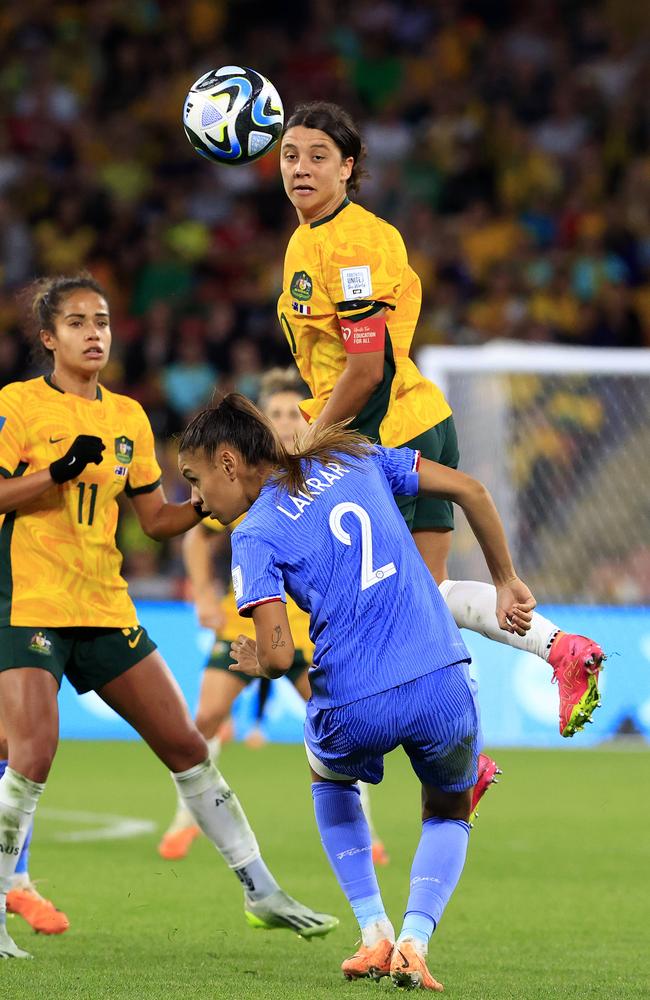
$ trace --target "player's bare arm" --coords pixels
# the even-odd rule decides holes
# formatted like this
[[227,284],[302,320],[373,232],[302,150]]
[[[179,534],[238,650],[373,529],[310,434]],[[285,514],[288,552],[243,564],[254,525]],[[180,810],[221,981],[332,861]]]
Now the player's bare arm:
[[223,587],[213,574],[212,558],[215,547],[220,546],[226,533],[216,534],[207,530],[201,523],[188,530],[183,539],[182,552],[185,567],[191,586],[198,619],[202,626],[218,631],[223,625],[225,616],[221,607],[221,601],[223,597]]
[[384,372],[384,354],[383,350],[348,356],[345,368],[338,380],[326,404],[313,426],[328,426],[334,423],[354,417],[361,411],[370,398],[373,392],[382,381]]
[[295,649],[289,625],[285,604],[280,601],[273,601],[253,608],[252,615],[256,631],[256,644],[242,635],[230,647],[237,669],[253,677],[266,677],[270,679],[276,679],[284,675],[292,666],[295,655]]
[[459,471],[422,458],[419,470],[420,492],[450,500],[462,507],[472,530],[481,547],[494,584],[497,590],[497,618],[501,629],[523,635],[530,628],[533,610],[537,604],[528,587],[516,575],[502,522],[489,492],[481,482]]
[[[371,397],[372,393],[382,381],[384,374],[384,346],[386,309],[381,309],[365,322],[364,336],[360,336],[354,318],[340,320],[341,334],[347,355],[345,368],[338,379],[326,404],[315,422],[319,426],[325,426],[357,416]],[[372,345],[371,339],[378,349],[369,349]],[[362,345],[367,340],[369,344]]]
[[16,478],[0,480],[0,515],[17,509],[35,500],[55,485],[51,477],[49,469],[42,469],[35,473]]
[[131,499],[143,532],[155,540],[163,540],[183,533],[199,523],[201,518],[190,500],[180,504],[167,502],[163,487],[157,487],[153,492],[134,495]]

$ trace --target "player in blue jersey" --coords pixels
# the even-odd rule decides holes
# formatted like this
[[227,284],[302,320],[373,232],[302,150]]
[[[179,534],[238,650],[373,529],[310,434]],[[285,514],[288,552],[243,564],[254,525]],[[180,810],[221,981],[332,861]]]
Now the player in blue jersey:
[[[469,655],[457,627],[419,553],[393,498],[422,492],[460,503],[483,550],[496,590],[496,613],[501,628],[526,632],[536,601],[515,574],[501,522],[486,488],[461,472],[424,460],[412,448],[384,449],[336,425],[318,430],[308,444],[290,456],[263,415],[244,397],[231,393],[216,406],[198,414],[181,436],[178,467],[192,486],[193,499],[224,524],[248,512],[232,535],[233,586],[240,614],[253,616],[257,642],[241,637],[232,647],[236,668],[252,676],[281,677],[293,663],[294,647],[284,604],[287,593],[310,614],[310,634],[315,646],[305,732],[316,817],[324,848],[361,927],[362,947],[341,966],[348,978],[391,976],[397,986],[443,990],[426,968],[427,944],[462,873],[468,843],[470,806],[481,740],[478,707],[468,674]],[[371,836],[359,802],[358,779],[377,784],[383,777],[383,756],[401,744],[422,784],[422,835],[412,865],[410,895],[398,942],[383,905],[371,856]]]

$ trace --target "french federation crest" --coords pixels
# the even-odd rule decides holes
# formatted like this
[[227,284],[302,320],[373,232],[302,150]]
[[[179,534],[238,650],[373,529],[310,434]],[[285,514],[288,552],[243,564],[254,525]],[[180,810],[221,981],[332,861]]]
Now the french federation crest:
[[295,273],[291,281],[290,290],[292,296],[299,301],[306,301],[312,297],[313,285],[312,280],[306,271],[300,271]]
[[124,435],[121,435],[115,439],[115,457],[122,464],[127,465],[131,463],[133,455],[134,445],[133,441]]

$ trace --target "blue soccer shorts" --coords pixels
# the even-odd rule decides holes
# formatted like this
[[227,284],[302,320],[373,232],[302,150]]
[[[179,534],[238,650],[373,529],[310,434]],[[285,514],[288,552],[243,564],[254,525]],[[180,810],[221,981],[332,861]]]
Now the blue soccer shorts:
[[477,762],[482,743],[479,708],[476,696],[476,683],[470,678],[468,662],[461,662],[432,672],[409,682],[341,707],[318,709],[308,702],[305,726],[305,741],[309,762],[316,773],[331,780],[352,778],[375,784],[382,780],[384,772],[384,755],[399,746],[404,748],[420,781],[448,792],[459,792],[473,786],[477,779]]

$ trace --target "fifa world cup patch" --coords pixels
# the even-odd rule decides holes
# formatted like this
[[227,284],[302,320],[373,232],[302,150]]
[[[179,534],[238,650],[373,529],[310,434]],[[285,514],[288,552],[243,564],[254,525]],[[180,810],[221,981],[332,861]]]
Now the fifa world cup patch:
[[134,442],[123,434],[115,439],[115,457],[122,464],[127,465],[131,463],[134,449]]
[[311,278],[304,270],[294,273],[290,286],[290,292],[294,299],[304,302],[311,298],[313,290],[313,283]]
[[372,284],[370,267],[367,264],[354,267],[346,267],[340,269],[340,274],[343,293],[343,299],[346,301],[357,298],[369,298],[372,294]]
[[311,315],[311,307],[303,303],[292,301],[292,309],[300,314],[305,315]]
[[31,638],[28,648],[32,651],[40,654],[49,656],[52,652],[52,644],[50,639],[41,631],[34,634]]
[[234,595],[237,600],[241,599],[243,592],[243,579],[241,566],[239,565],[233,568],[232,573],[232,580]]

